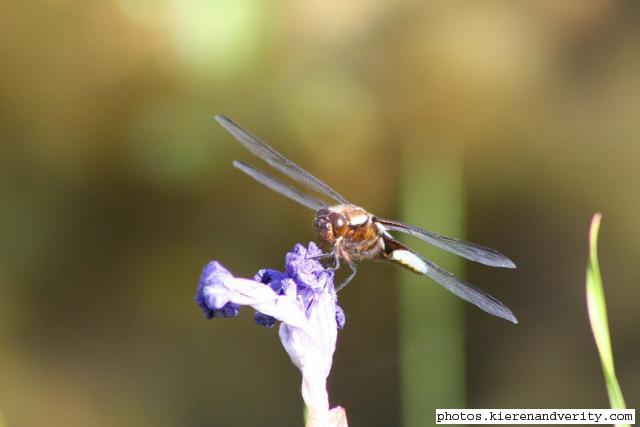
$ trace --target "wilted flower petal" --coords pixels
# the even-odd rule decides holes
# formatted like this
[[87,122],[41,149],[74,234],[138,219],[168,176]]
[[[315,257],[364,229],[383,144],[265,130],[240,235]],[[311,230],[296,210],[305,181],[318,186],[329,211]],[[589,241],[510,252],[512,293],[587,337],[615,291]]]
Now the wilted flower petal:
[[326,389],[326,380],[330,371],[337,338],[337,330],[335,294],[331,285],[331,291],[317,296],[310,303],[308,314],[310,326],[307,330],[283,323],[280,327],[280,338],[293,363],[302,371],[302,394],[306,404],[309,409],[310,417],[321,418],[328,417],[329,406],[328,395]]
[[335,312],[336,318],[337,326],[339,329],[343,329],[345,325],[346,321],[346,317],[343,309],[338,305],[336,305],[336,314]]
[[334,271],[325,270],[318,260],[313,258],[322,254],[322,251],[312,242],[308,245],[308,249],[301,244],[297,244],[292,251],[287,254],[286,259],[286,270],[288,275],[295,281],[299,288],[315,291],[320,291],[326,286],[328,282],[333,280]]
[[254,319],[258,324],[268,328],[272,328],[275,324],[276,323],[276,319],[275,318],[256,311],[254,314]]
[[[230,273],[221,265],[217,262],[211,262],[204,267],[198,285],[198,291],[196,297],[196,301],[201,308],[208,319],[215,317],[233,317],[238,316],[240,305],[222,300],[214,301],[205,301],[204,288],[212,283],[232,277]],[[220,303],[223,303],[220,307]]]
[[277,320],[282,322],[279,331],[281,341],[292,361],[300,370],[303,377],[301,391],[312,421],[318,425],[327,425],[330,416],[326,380],[330,372],[337,339],[337,328],[344,326],[345,316],[343,310],[338,306],[333,280],[333,271],[325,270],[315,257],[322,253],[313,242],[308,247],[298,244],[286,255],[286,273],[268,269],[259,270],[254,280],[236,278],[217,262],[211,262],[204,269],[200,278],[196,300],[208,318],[237,316],[240,305],[248,305],[256,309],[255,320],[263,326],[272,327]]
[[290,280],[288,275],[279,271],[271,269],[262,269],[254,276],[254,280],[268,285],[276,292],[280,294],[284,294],[286,285],[284,282]]
[[300,311],[298,304],[295,300],[287,296],[281,296],[268,286],[256,281],[234,277],[221,265],[216,260],[206,265],[200,278],[196,300],[207,316],[211,318],[208,314],[213,312],[216,317],[220,313],[227,304],[248,305],[262,313],[273,317],[278,320],[302,327],[305,327],[308,322],[303,312]]

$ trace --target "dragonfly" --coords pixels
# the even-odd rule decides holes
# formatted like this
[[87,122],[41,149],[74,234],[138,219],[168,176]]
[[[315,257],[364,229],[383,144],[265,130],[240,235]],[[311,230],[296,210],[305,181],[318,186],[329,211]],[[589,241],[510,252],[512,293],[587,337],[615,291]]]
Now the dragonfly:
[[215,120],[238,141],[248,151],[294,181],[332,200],[333,205],[306,193],[242,161],[232,161],[235,167],[268,188],[302,205],[315,211],[314,228],[318,234],[321,246],[326,250],[320,257],[334,261],[331,270],[339,269],[342,259],[352,272],[337,288],[338,292],[353,279],[357,272],[357,263],[366,260],[385,261],[402,267],[414,273],[428,277],[455,295],[490,314],[517,324],[517,319],[511,311],[497,299],[474,286],[460,279],[395,239],[390,232],[401,232],[418,238],[436,247],[475,262],[489,266],[514,269],[515,265],[510,259],[496,250],[465,241],[441,235],[393,220],[380,218],[353,204],[328,185],[281,154],[257,137],[228,118],[216,114]]

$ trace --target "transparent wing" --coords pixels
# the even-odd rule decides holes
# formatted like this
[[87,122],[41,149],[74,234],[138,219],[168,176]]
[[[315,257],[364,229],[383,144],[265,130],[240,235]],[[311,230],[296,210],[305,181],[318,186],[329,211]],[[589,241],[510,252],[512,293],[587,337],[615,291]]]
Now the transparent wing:
[[470,284],[459,279],[449,272],[443,269],[427,259],[423,259],[429,268],[424,274],[444,287],[457,296],[475,305],[484,311],[495,316],[505,319],[515,324],[519,323],[513,313],[503,304],[497,299]]
[[484,311],[495,316],[502,318],[516,324],[518,323],[517,319],[509,309],[497,299],[470,284],[459,279],[449,272],[443,269],[432,262],[418,255],[413,251],[395,240],[385,237],[385,242],[386,248],[385,259],[402,266],[416,273],[426,276],[430,278],[457,296],[464,300],[473,304]]
[[294,187],[290,186],[247,164],[239,161],[234,161],[233,165],[248,175],[269,188],[307,207],[316,211],[322,208],[327,207],[326,203],[309,195],[303,193]]
[[390,230],[402,232],[419,238],[436,247],[455,254],[475,262],[490,266],[509,268],[516,268],[515,264],[509,258],[497,251],[483,246],[457,239],[446,237],[415,227],[404,224],[396,221],[376,218],[376,221],[383,225]]
[[263,160],[271,166],[292,179],[306,186],[311,189],[327,196],[342,204],[350,204],[346,199],[326,184],[296,164],[286,158],[264,142],[226,117],[217,114],[215,118],[219,124],[225,128],[228,132],[250,152]]

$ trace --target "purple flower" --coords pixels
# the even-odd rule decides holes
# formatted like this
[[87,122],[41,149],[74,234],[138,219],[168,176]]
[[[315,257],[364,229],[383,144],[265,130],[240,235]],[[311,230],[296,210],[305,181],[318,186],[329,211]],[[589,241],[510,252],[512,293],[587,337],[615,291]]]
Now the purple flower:
[[232,275],[215,260],[206,265],[203,270],[200,277],[196,299],[197,304],[199,305],[208,319],[215,317],[234,317],[238,316],[240,306],[229,301],[223,302],[219,300],[211,300],[212,304],[208,304],[204,295],[204,287],[223,280]]
[[222,265],[214,261],[205,266],[200,278],[196,300],[207,317],[236,317],[241,306],[248,305],[256,310],[255,319],[261,325],[271,327],[280,320],[279,336],[284,347],[294,364],[302,373],[302,395],[309,410],[310,422],[325,426],[334,412],[330,412],[326,383],[331,367],[337,339],[337,329],[344,327],[345,313],[337,304],[337,297],[334,287],[334,272],[325,269],[314,257],[322,253],[313,242],[306,248],[298,243],[287,255],[285,272],[268,269],[260,270],[252,280],[233,277]]

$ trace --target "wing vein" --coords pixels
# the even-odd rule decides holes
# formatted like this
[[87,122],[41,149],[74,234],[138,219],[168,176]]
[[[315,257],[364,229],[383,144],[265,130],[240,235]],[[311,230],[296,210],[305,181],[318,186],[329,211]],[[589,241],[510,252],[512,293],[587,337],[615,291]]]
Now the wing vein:
[[341,195],[322,181],[285,157],[263,141],[231,120],[221,115],[216,115],[215,118],[221,126],[227,130],[241,145],[250,152],[264,161],[272,167],[299,183],[311,189],[327,196],[342,204],[349,204],[349,202]]
[[[436,282],[455,295],[488,313],[517,324],[518,322],[514,314],[502,303],[497,299],[472,285],[463,281],[431,261],[419,255],[404,245],[390,238],[385,237],[385,242],[386,254],[385,259],[407,268],[415,273],[429,277]],[[396,251],[405,251],[416,257],[424,263],[424,266],[413,266],[402,262],[407,260],[407,256],[399,256]]]
[[296,188],[284,183],[273,177],[241,161],[234,161],[233,165],[240,170],[265,186],[307,207],[316,211],[322,208],[327,207],[326,203],[307,194],[303,193]]
[[509,268],[516,268],[515,264],[507,257],[496,250],[469,242],[449,237],[445,237],[429,231],[408,225],[392,220],[376,218],[377,221],[389,230],[402,232],[418,238],[436,247],[455,254],[475,262],[490,266]]

